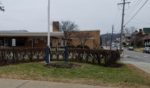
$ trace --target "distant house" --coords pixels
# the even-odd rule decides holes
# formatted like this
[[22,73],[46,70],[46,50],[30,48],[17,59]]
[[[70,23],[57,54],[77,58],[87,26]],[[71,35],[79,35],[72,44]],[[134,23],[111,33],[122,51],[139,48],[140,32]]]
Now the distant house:
[[150,34],[150,28],[143,28],[143,32],[146,34]]
[[[10,31],[0,31],[0,47],[12,47],[12,42],[13,44],[12,40],[16,39],[16,47],[33,47],[31,48],[38,47],[46,47],[47,45],[47,32],[29,32],[25,30],[12,30]],[[59,29],[59,22],[53,22],[53,32],[50,33],[50,39],[51,39],[50,43],[51,47],[62,47],[64,46],[64,42],[66,34],[66,33],[72,35],[68,38],[69,40],[68,45],[72,45],[76,47],[82,43],[80,42],[79,41],[84,37],[87,41],[85,42],[85,46],[86,45],[90,48],[99,48],[100,46],[100,31],[91,31],[93,30],[88,31],[84,31],[68,32],[60,32]],[[82,36],[86,34],[90,35],[88,37],[86,36]],[[80,36],[81,38],[78,37]]]
[[143,47],[144,45],[144,40],[145,34],[143,30],[144,29],[139,29],[139,31],[136,30],[136,31],[132,33],[131,38],[131,43],[129,43],[133,46],[139,47]]
[[145,47],[150,47],[150,28],[143,28],[144,34],[145,32],[144,43]]
[[149,46],[150,44],[150,28],[142,28],[144,29],[139,29],[139,31],[134,31],[136,32],[132,33],[130,43],[131,41],[131,45],[136,46],[144,47],[145,46]]
[[126,44],[126,45],[130,45],[131,39],[131,34],[127,33],[124,34],[125,39],[124,40]]

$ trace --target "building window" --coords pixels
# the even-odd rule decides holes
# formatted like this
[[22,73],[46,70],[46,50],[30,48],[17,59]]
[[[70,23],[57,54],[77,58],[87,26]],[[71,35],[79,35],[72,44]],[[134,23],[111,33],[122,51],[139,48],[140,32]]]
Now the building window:
[[0,40],[0,46],[3,46],[3,40]]
[[4,46],[8,46],[9,45],[9,41],[8,40],[4,40]]

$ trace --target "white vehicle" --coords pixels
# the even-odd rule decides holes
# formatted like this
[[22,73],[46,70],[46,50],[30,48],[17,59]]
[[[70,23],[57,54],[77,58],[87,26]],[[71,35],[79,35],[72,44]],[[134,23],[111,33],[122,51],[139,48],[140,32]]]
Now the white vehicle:
[[148,49],[148,53],[150,53],[150,46]]
[[134,50],[134,49],[131,45],[130,47],[129,45],[128,50]]
[[150,53],[150,47],[145,47],[144,50],[145,53]]
[[[118,46],[117,49],[120,50],[120,46]],[[121,50],[124,50],[123,46]]]

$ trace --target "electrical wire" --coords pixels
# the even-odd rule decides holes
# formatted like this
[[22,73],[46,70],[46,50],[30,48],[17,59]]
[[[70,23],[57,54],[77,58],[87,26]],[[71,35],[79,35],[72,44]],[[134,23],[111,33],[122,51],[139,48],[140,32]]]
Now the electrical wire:
[[145,24],[150,24],[150,22],[144,20],[137,18],[139,19],[136,18],[135,20]]
[[[132,2],[132,6],[130,6],[130,11],[129,9],[128,13],[133,14],[135,14],[133,13],[137,10],[137,6],[138,8],[139,6],[143,0],[135,0]],[[128,14],[127,13],[127,15],[128,15]]]
[[143,0],[137,0],[137,1],[134,6],[135,7],[139,5]]
[[146,0],[142,5],[135,13],[125,24],[126,25],[131,21],[134,19],[134,18],[141,10],[147,3],[149,0]]
[[138,7],[143,0],[138,0],[131,2],[134,4],[130,7],[131,11],[131,12],[135,10],[136,8],[137,7]]

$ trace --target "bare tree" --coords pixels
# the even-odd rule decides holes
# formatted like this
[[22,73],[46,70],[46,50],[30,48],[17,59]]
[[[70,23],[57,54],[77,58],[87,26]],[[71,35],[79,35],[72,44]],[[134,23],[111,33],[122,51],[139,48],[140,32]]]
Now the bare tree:
[[64,36],[65,42],[64,40],[64,45],[68,45],[68,44],[70,41],[71,37],[71,33],[67,31],[64,31]]
[[132,27],[129,27],[125,28],[126,33],[131,34],[136,31],[137,27],[136,29],[133,25]]
[[74,22],[68,21],[62,21],[60,25],[61,28],[59,29],[62,31],[77,31],[78,29],[78,24],[77,26]]

